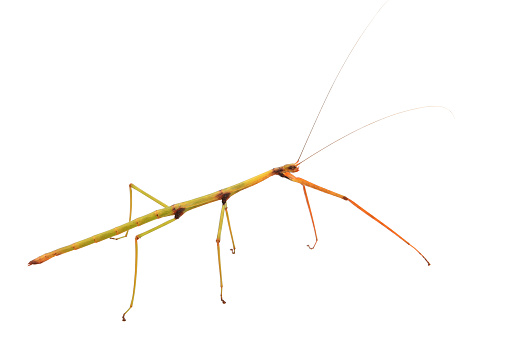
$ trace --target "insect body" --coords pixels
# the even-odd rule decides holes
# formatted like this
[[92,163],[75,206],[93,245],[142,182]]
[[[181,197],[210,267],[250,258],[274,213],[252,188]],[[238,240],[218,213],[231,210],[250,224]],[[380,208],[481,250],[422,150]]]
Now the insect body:
[[[419,107],[392,114],[362,127],[338,139],[302,161],[299,159],[295,162],[271,169],[252,178],[215,192],[194,199],[169,206],[132,184],[130,185],[131,201],[131,212],[132,210],[132,189],[137,190],[163,207],[160,209],[132,220],[130,212],[129,222],[85,239],[42,255],[30,261],[28,265],[40,264],[54,257],[101,241],[109,238],[118,240],[127,236],[129,230],[157,219],[173,216],[171,219],[136,236],[135,241],[135,271],[133,292],[130,306],[123,316],[125,322],[125,314],[132,308],[135,295],[138,257],[138,240],[152,232],[177,220],[191,210],[209,203],[220,200],[222,204],[218,232],[216,240],[217,247],[221,292],[220,296],[223,303],[222,290],[223,286],[222,279],[220,251],[220,243],[224,218],[225,213],[233,245],[232,253],[236,252],[228,212],[227,201],[237,193],[276,175],[296,183],[302,186],[304,194],[311,218],[315,235],[315,242],[312,247],[308,245],[310,249],[314,248],[318,240],[316,229],[307,193],[306,187],[315,189],[348,202],[389,230],[419,253],[429,265],[428,260],[413,246],[398,234],[351,199],[345,196],[312,183],[295,175],[302,163],[329,146],[349,135],[372,124],[396,115],[423,108]],[[336,76],[331,88],[336,80],[348,58],[348,56]],[[362,36],[363,32],[350,52],[351,53]],[[114,237],[125,232],[125,236]],[[366,27],[364,31],[369,27],[370,22]],[[439,106],[426,106],[430,107],[441,107]],[[327,99],[327,93],[324,104]],[[317,120],[320,114],[320,109]],[[313,130],[314,124],[310,134]]]
[[[140,192],[163,206],[163,208],[150,213],[136,219],[114,228],[42,255],[37,258],[30,261],[28,265],[40,264],[54,257],[101,241],[113,237],[126,231],[125,237],[130,229],[137,227],[157,219],[170,216],[174,216],[174,218],[136,236],[135,239],[135,275],[133,293],[131,304],[129,308],[123,315],[123,319],[125,322],[125,315],[133,305],[136,283],[138,251],[138,240],[142,237],[180,218],[186,212],[209,203],[220,200],[222,201],[222,206],[218,234],[216,239],[218,255],[220,277],[221,295],[221,301],[225,303],[222,297],[222,279],[220,253],[220,243],[223,220],[226,212],[229,229],[231,234],[231,227],[227,210],[227,200],[237,193],[261,182],[275,175],[285,178],[302,185],[312,221],[316,239],[315,244],[309,249],[313,249],[318,240],[315,226],[306,190],[306,186],[323,192],[350,202],[356,207],[385,227],[413,248],[429,263],[425,257],[414,247],[403,238],[352,200],[343,195],[337,193],[297,177],[292,174],[299,171],[299,163],[294,163],[274,168],[250,179],[229,187],[198,198],[168,206],[140,189],[131,183],[130,189],[134,188]],[[131,208],[132,206],[132,189],[131,191]],[[231,252],[235,253],[235,245]]]

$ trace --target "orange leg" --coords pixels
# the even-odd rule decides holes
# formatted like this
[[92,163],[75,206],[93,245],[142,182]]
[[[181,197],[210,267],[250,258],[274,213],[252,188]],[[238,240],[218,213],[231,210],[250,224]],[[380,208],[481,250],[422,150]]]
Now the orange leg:
[[394,234],[406,243],[421,255],[428,264],[428,266],[431,266],[429,262],[420,251],[419,251],[412,245],[402,237],[389,227],[375,217],[360,206],[352,200],[348,198],[345,197],[347,201],[351,202],[353,205],[362,211],[376,221],[385,227]]
[[310,245],[306,245],[311,249],[314,249],[318,240],[317,235],[316,229],[312,213],[308,197],[306,190],[305,185],[301,185],[303,186],[304,193],[306,200],[307,204],[310,214],[316,239],[314,245],[311,247]]
[[360,210],[373,219],[390,231],[410,246],[422,256],[429,266],[430,264],[429,262],[420,251],[419,251],[412,245],[402,237],[393,230],[371,214],[364,209],[356,203],[347,197],[319,186],[308,181],[304,179],[296,177],[288,172],[283,173],[283,175],[290,180],[301,184],[301,185],[310,187],[331,195],[338,197],[351,203]]

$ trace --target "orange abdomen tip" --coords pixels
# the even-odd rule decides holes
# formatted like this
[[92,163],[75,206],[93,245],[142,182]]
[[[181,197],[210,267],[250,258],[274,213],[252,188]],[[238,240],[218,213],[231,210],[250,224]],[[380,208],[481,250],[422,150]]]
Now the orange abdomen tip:
[[36,264],[40,264],[41,262],[39,260],[35,259],[33,260],[31,260],[28,264],[28,266]]
[[35,259],[31,260],[28,264],[28,266],[38,264],[40,264],[48,260],[52,257],[56,255],[55,253],[53,256],[52,256],[48,254],[44,255],[43,255]]

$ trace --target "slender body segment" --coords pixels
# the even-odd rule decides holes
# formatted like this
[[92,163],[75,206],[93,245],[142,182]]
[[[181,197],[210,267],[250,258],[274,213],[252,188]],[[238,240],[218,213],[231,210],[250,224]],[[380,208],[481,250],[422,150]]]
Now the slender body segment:
[[[341,137],[304,159],[300,160],[307,143],[329,94],[350,55],[366,30],[385,4],[376,12],[376,13],[360,35],[339,70],[322,104],[297,161],[274,168],[242,182],[209,194],[190,200],[169,206],[144,191],[133,184],[129,184],[130,192],[130,213],[128,222],[106,231],[39,256],[28,263],[29,266],[42,263],[54,257],[108,239],[118,240],[127,237],[129,230],[161,218],[174,217],[157,226],[135,236],[135,263],[133,291],[130,305],[123,315],[121,320],[125,321],[125,315],[133,306],[136,288],[138,260],[138,240],[147,235],[177,220],[189,211],[204,205],[217,201],[221,201],[222,205],[220,214],[218,231],[216,241],[219,270],[221,303],[227,303],[223,298],[223,280],[221,266],[220,244],[223,224],[225,214],[233,246],[232,254],[235,254],[235,245],[228,210],[227,201],[235,194],[262,182],[271,177],[276,175],[302,186],[305,200],[309,211],[316,240],[312,246],[308,245],[310,249],[315,248],[318,240],[317,232],[306,188],[311,188],[348,202],[391,232],[411,247],[430,265],[429,261],[413,246],[406,240],[392,229],[351,199],[346,196],[320,186],[309,181],[294,175],[298,171],[301,164],[325,149],[355,132],[386,119],[405,113],[421,109],[433,107],[447,110],[452,114],[447,108],[440,106],[427,106],[409,109],[388,115],[361,127]],[[160,205],[161,208],[131,221],[132,211],[132,189],[139,192]]]
[[[28,263],[29,266],[35,264],[40,264],[56,256],[66,253],[70,251],[79,249],[126,232],[133,228],[140,226],[157,219],[174,215],[177,220],[186,212],[204,205],[215,201],[222,200],[223,204],[232,196],[237,193],[261,182],[269,178],[274,175],[292,171],[293,164],[287,165],[272,169],[254,177],[224,189],[208,194],[204,196],[187,201],[162,208],[109,230],[95,235],[72,244],[42,255]],[[159,201],[156,202],[165,205]],[[131,184],[130,187],[135,186]]]

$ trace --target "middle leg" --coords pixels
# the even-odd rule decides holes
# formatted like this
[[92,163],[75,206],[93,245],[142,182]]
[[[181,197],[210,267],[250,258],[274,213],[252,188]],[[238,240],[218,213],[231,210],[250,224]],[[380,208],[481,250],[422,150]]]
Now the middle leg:
[[216,239],[218,258],[219,267],[220,281],[220,286],[221,290],[220,295],[222,303],[224,304],[227,303],[223,300],[222,293],[223,288],[222,275],[221,265],[220,252],[220,244],[222,228],[223,221],[226,207],[226,203],[223,203],[221,211],[219,224],[218,233]]
[[233,249],[231,249],[233,255],[234,253],[235,255],[235,250],[236,250],[234,241],[231,228],[229,216],[228,212],[228,208],[225,202],[225,211],[227,219],[229,229],[232,241],[233,247]]

